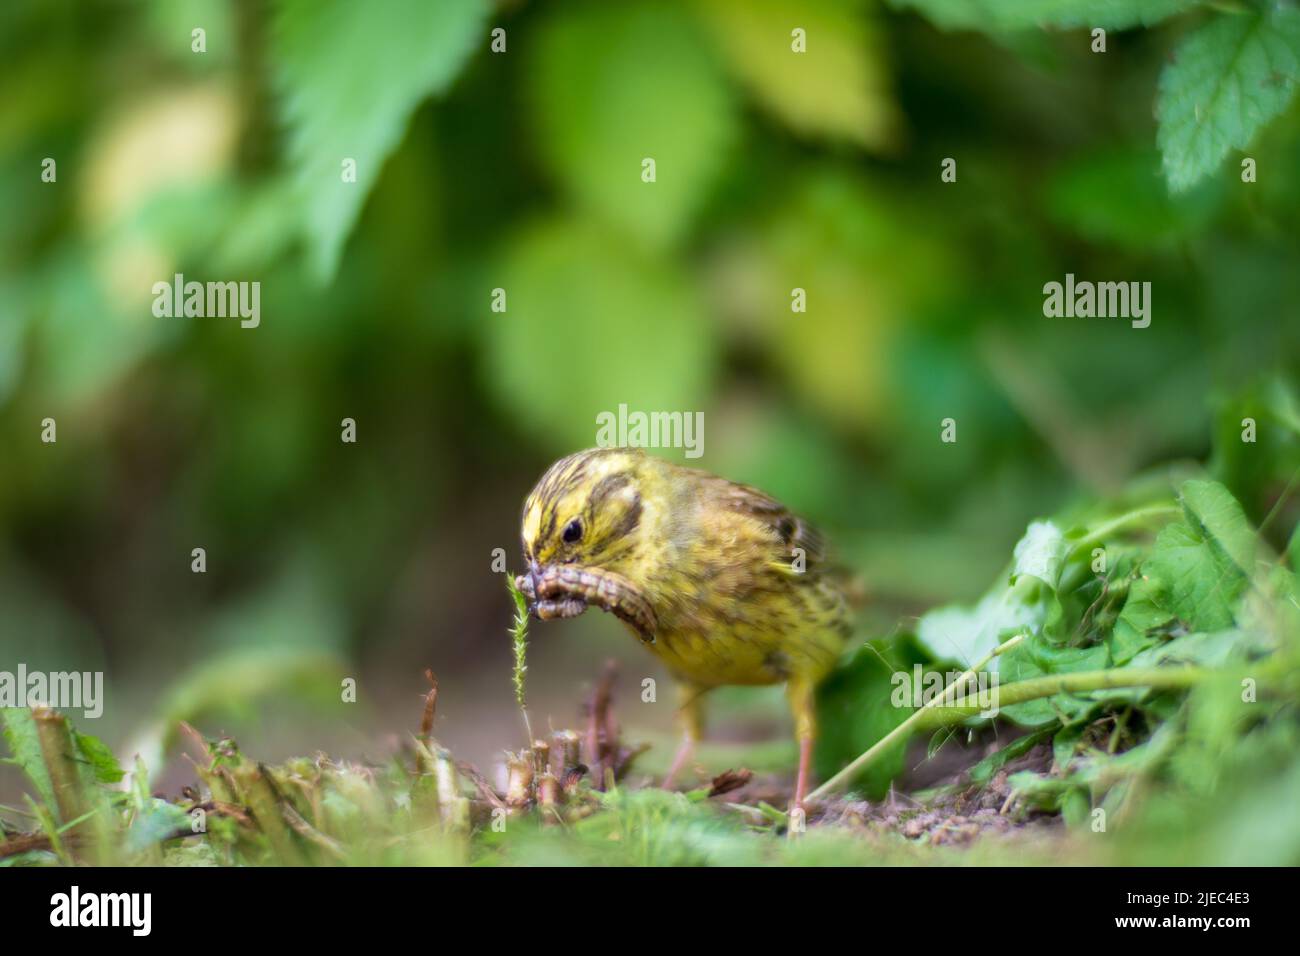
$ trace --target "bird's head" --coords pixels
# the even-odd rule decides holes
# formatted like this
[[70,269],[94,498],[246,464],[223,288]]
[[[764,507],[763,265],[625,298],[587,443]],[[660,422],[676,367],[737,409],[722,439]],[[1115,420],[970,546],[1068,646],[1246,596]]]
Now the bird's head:
[[530,573],[534,575],[553,565],[569,564],[626,574],[635,569],[649,508],[654,506],[644,498],[649,458],[639,450],[596,448],[571,455],[551,465],[525,501],[522,519],[522,546]]

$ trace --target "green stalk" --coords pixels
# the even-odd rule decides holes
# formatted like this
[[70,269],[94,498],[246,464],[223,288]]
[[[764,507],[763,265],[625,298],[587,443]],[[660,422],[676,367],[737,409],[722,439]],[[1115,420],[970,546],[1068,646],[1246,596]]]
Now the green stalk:
[[267,839],[275,855],[274,863],[284,866],[301,866],[307,863],[281,810],[280,796],[268,769],[262,764],[244,763],[233,771],[246,805],[261,832]]
[[[1192,687],[1211,676],[1212,671],[1200,667],[1183,666],[1178,667],[1116,668],[1034,678],[997,687],[997,707],[1001,707],[1053,696],[1062,693],[1086,693],[1100,690],[1142,687],[1153,690],[1182,689]],[[945,706],[932,708],[917,721],[918,729],[934,729],[969,718],[987,709],[987,702],[982,705],[974,697],[962,697]]]
[[32,711],[36,735],[53,790],[58,818],[62,824],[82,817],[87,812],[87,802],[83,791],[84,783],[80,766],[76,759],[76,748],[66,718],[57,712],[43,707],[36,707]]
[[531,747],[534,740],[526,706],[525,689],[526,657],[528,625],[528,611],[526,598],[516,584],[513,576],[507,571],[505,575],[508,589],[514,601],[516,612],[511,629],[514,657],[513,680],[516,699],[527,735],[527,746]]
[[[956,696],[993,659],[1020,643],[1026,635],[1020,634],[1001,644],[978,663],[963,673],[939,695],[929,701],[840,771],[807,796],[810,801],[840,788],[891,746],[917,730],[944,727],[978,714],[986,708]],[[1063,692],[1079,693],[1117,687],[1181,688],[1193,685],[1205,677],[1206,672],[1192,668],[1145,668],[1141,669],[1116,669],[1037,678],[998,687],[998,706],[1053,696]],[[1116,532],[1155,518],[1173,518],[1183,514],[1180,507],[1171,504],[1148,506],[1132,510],[1101,525],[1072,545],[1070,553],[1098,543]]]
[[1176,505],[1153,505],[1130,511],[1096,527],[1093,531],[1073,544],[1071,553],[1088,546],[1102,542],[1108,536],[1130,525],[1140,524],[1153,517],[1165,517],[1172,518],[1182,515],[1182,509]]
[[988,655],[956,678],[943,692],[930,700],[866,751],[808,795],[807,799],[811,801],[833,791],[853,777],[893,743],[908,736],[921,722],[926,713],[935,709],[946,699],[955,703],[959,699],[955,696],[977,673],[985,668],[993,659],[1021,643],[1025,637],[1023,633],[1014,636],[990,651]]
[[55,796],[55,807],[60,825],[60,834],[75,832],[78,839],[101,865],[108,862],[113,834],[108,817],[107,804],[87,770],[69,721],[64,715],[45,707],[36,707],[31,711],[41,752]]
[[[1152,667],[1148,668],[1118,668],[1039,677],[997,687],[997,707],[1001,707],[1065,693],[1080,693],[1117,688],[1181,689],[1193,686],[1211,675],[1211,671],[1193,667]],[[808,796],[810,801],[839,789],[892,745],[919,730],[931,730],[958,723],[987,710],[987,701],[981,703],[977,697],[957,697],[956,693],[991,660],[1022,641],[1025,635],[1017,635],[993,650],[984,660],[962,674],[940,694],[928,702]]]

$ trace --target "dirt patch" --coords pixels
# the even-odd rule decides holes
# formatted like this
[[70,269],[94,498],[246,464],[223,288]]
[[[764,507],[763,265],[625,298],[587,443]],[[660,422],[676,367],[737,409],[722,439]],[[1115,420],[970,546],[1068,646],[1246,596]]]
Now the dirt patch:
[[919,797],[894,792],[882,802],[842,801],[827,807],[816,819],[817,823],[864,829],[877,832],[896,832],[907,838],[936,845],[968,845],[981,836],[1063,830],[1060,816],[1028,812],[1014,808],[1009,776],[1021,770],[1045,771],[1052,763],[1051,747],[1039,745],[1001,769],[983,786],[955,782]]
[[[934,845],[966,846],[980,837],[1064,833],[1060,816],[1024,810],[1015,803],[1009,776],[1023,770],[1045,772],[1052,765],[1052,749],[1043,743],[998,770],[984,786],[970,782],[967,769],[980,758],[980,753],[968,754],[963,768],[949,771],[925,789],[909,792],[896,790],[880,801],[836,799],[809,806],[808,827],[841,827],[871,835],[900,835],[912,841]],[[726,787],[711,794],[743,814],[763,804],[783,810],[791,799],[791,781],[783,775],[752,775],[740,784],[745,771],[728,771],[716,779],[728,781]],[[642,785],[654,786],[648,779]]]

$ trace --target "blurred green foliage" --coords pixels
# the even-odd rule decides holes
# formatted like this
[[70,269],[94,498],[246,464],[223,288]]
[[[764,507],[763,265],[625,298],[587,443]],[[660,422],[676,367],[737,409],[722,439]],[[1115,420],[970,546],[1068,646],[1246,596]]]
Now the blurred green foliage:
[[[363,673],[363,704],[405,716],[430,662],[453,701],[457,686],[493,686],[445,729],[450,742],[477,720],[511,721],[507,602],[490,567],[493,547],[514,555],[520,501],[547,462],[595,440],[595,413],[618,408],[706,412],[704,468],[765,487],[821,525],[870,593],[863,633],[878,638],[934,604],[977,599],[1031,519],[1100,494],[1118,499],[1135,475],[1173,492],[1171,460],[1206,459],[1272,548],[1284,554],[1298,515],[1294,496],[1266,523],[1298,456],[1300,117],[1294,106],[1293,10],[1272,4],[1063,0],[989,2],[809,0],[794,14],[776,2],[388,2],[209,0],[187,4],[18,0],[0,11],[0,663],[107,670],[115,736],[160,718],[171,682],[203,687],[204,663],[241,645],[338,655],[345,673]],[[1137,331],[1121,320],[1043,318],[1041,286],[1070,272],[1084,279],[1152,282],[1153,325]],[[150,287],[180,271],[188,278],[261,282],[262,324],[152,316]],[[1257,106],[1197,92],[1223,32],[1254,38],[1235,81],[1250,84],[1267,61],[1269,96]],[[583,619],[562,662],[569,694],[603,653],[637,654],[613,621]],[[290,711],[304,747],[354,717],[334,704],[327,721]],[[1087,25],[1113,28],[1106,54],[1091,53]],[[1237,150],[1249,147],[1259,182],[1240,182]],[[1257,444],[1237,439],[1244,416],[1258,420]],[[339,442],[342,418],[358,422],[358,444]],[[957,444],[938,441],[945,417],[958,420]],[[208,573],[191,574],[190,552],[207,549]],[[58,444],[39,441],[44,418],[57,419]],[[957,159],[957,182],[940,182],[943,158]],[[790,312],[792,289],[807,291],[807,313]],[[791,52],[793,28],[807,30],[807,53]],[[545,670],[531,658],[530,706]],[[41,181],[44,158],[57,160],[57,181]],[[656,159],[656,182],[641,182],[645,157]]]

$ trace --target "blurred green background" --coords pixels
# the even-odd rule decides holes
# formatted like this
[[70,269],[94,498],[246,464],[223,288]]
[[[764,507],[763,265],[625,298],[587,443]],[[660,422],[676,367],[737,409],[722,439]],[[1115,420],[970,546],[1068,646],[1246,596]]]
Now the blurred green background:
[[[1236,154],[1199,186],[1171,198],[1161,175],[1152,106],[1162,63],[1201,13],[1110,36],[1106,55],[1090,53],[1086,30],[943,31],[913,10],[860,2],[527,2],[17,1],[0,8],[0,668],[105,670],[108,698],[97,732],[121,752],[161,745],[157,720],[185,714],[209,734],[228,729],[265,759],[316,749],[372,756],[418,722],[426,665],[441,677],[437,734],[461,756],[483,762],[518,740],[506,629],[511,609],[492,549],[517,564],[521,500],[550,460],[595,442],[600,410],[704,411],[704,468],[764,487],[819,524],[869,593],[861,633],[881,637],[934,604],[977,597],[1000,570],[1027,522],[1080,496],[1107,494],[1156,463],[1209,457],[1215,433],[1233,436],[1243,413],[1259,417],[1261,451],[1297,422],[1294,389],[1300,357],[1299,114],[1293,107],[1255,139],[1259,182],[1239,183]],[[594,614],[534,628],[528,685],[534,724],[566,725],[606,656],[624,659],[624,687],[662,673],[612,618]],[[1150,281],[1153,322],[1044,318],[1042,286],[1070,273],[1088,280]],[[187,279],[261,282],[261,327],[218,318],[155,318],[150,287],[180,271]],[[720,734],[780,737],[786,719],[775,695],[751,691],[721,702]],[[1219,469],[1257,524],[1281,491],[1277,472],[1242,452]],[[627,689],[619,717],[635,729],[667,729],[672,695],[645,706]],[[357,678],[358,702],[340,702],[341,677]],[[807,29],[807,54],[790,52],[791,27]],[[957,443],[938,440],[945,417],[958,421]],[[194,547],[207,549],[207,573],[190,572]],[[357,443],[340,441],[341,419],[356,419]],[[943,158],[957,159],[957,182],[940,182]],[[57,444],[40,442],[44,418],[57,420]],[[807,290],[807,312],[791,312],[791,289]],[[644,157],[656,159],[656,183],[640,181]],[[341,180],[342,159],[357,161],[357,183]],[[44,158],[57,160],[57,181],[41,181]]]

